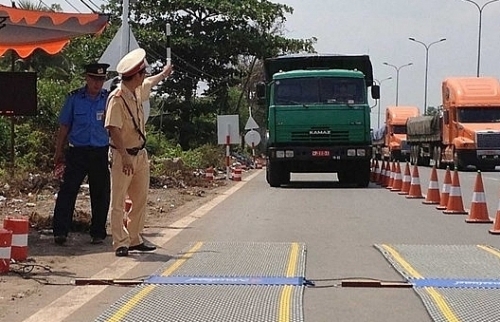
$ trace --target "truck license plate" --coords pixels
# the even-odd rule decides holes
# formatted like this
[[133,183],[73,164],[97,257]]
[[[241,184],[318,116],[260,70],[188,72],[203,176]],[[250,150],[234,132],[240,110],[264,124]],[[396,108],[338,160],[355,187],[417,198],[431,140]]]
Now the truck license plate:
[[330,151],[326,150],[313,150],[312,152],[312,156],[315,157],[329,157],[330,155]]

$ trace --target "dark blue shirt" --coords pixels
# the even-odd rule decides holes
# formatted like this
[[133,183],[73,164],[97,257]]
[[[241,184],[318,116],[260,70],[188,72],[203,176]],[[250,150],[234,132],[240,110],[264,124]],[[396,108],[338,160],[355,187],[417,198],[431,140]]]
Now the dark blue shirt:
[[109,143],[109,138],[108,133],[104,126],[106,102],[108,97],[109,92],[103,89],[100,94],[93,98],[87,95],[85,86],[72,92],[67,98],[59,116],[59,121],[61,125],[65,125],[69,127],[68,140],[69,144],[76,147],[88,146],[97,147],[107,146]]

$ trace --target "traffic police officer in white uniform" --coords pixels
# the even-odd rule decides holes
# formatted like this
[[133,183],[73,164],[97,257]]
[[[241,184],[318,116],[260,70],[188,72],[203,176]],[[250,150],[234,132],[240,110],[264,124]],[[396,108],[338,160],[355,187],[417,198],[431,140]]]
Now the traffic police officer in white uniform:
[[[170,75],[172,71],[172,66],[169,62],[163,69],[161,73],[146,78],[146,53],[143,48],[138,48],[125,55],[117,65],[117,71],[121,76],[121,82],[117,88],[110,93],[107,106],[105,126],[109,131],[112,157],[111,178],[111,228],[113,240],[113,246],[116,256],[128,256],[129,251],[153,251],[157,248],[153,245],[145,244],[141,236],[144,226],[149,185],[149,166],[147,153],[145,149],[146,141],[144,110],[141,103],[149,98],[151,88]],[[125,197],[128,195],[133,205],[128,217],[129,221],[126,228],[123,222]]]

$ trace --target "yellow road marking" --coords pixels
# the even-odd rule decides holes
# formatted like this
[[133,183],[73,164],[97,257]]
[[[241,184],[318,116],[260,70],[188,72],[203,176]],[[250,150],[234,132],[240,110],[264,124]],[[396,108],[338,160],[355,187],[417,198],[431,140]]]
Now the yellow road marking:
[[287,267],[286,276],[287,277],[295,277],[296,273],[297,264],[299,253],[298,255],[299,245],[298,243],[292,243],[289,255],[289,259]]
[[409,274],[415,278],[423,278],[423,276],[416,271],[409,263],[405,261],[399,253],[391,247],[389,245],[383,244],[382,247],[393,256],[393,257]]
[[[128,312],[134,308],[138,303],[152,291],[155,289],[156,285],[148,285],[124,304],[120,309],[116,311],[114,315],[110,317],[107,321],[112,322],[117,322],[122,320]],[[190,258],[194,255],[193,254],[204,244],[202,242],[198,242],[180,259],[176,260],[169,268],[162,273],[162,276],[168,276],[176,270]]]
[[[289,285],[285,285],[282,290],[280,296],[279,313],[278,322],[290,322],[290,306],[291,301],[293,286]],[[292,243],[290,249],[288,263],[286,273],[286,277],[290,278],[296,276],[296,272],[299,255],[299,243]]]
[[446,302],[446,301],[439,293],[435,288],[431,288],[425,287],[426,292],[430,295],[441,312],[445,317],[447,321],[452,322],[458,322],[460,321]]
[[[424,289],[431,297],[440,311],[445,317],[447,321],[452,322],[458,322],[460,321],[446,302],[446,301],[439,293],[435,288],[429,287],[425,287]],[[423,276],[419,273],[406,261],[402,257],[397,251],[388,245],[383,244],[382,247],[393,256],[393,257],[409,274],[415,278],[423,279]]]
[[497,250],[489,246],[483,245],[475,245],[478,247],[500,258],[500,252]]
[[285,285],[282,291],[281,292],[280,301],[279,312],[279,316],[278,321],[281,322],[289,322],[290,320],[290,306],[292,290],[292,286],[290,285]]
[[112,322],[116,322],[121,321],[121,320],[129,311],[133,309],[136,304],[140,302],[143,298],[149,294],[155,287],[154,285],[149,285],[143,289],[138,293],[131,299],[112,316],[106,321]]
[[162,273],[162,276],[169,276],[189,259],[190,259],[193,255],[203,244],[203,242],[198,242],[187,252],[183,255],[183,257],[177,260],[166,270]]

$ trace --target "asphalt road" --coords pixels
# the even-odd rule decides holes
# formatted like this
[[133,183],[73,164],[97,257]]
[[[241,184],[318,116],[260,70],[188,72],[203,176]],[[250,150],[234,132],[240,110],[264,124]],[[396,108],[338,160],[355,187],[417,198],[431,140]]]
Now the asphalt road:
[[[467,245],[485,244],[500,248],[500,236],[488,234],[491,224],[465,224],[466,215],[445,215],[433,205],[423,205],[421,199],[409,199],[373,184],[364,189],[341,187],[334,181],[335,175],[292,175],[292,184],[279,188],[270,188],[265,181],[265,171],[260,171],[254,176],[247,177],[241,185],[186,218],[170,229],[152,234],[149,239],[164,246],[155,255],[122,259],[104,270],[100,276],[111,274],[115,278],[133,278],[148,276],[167,261],[175,259],[176,254],[192,243],[197,241],[240,242],[298,242],[306,244],[306,278],[315,282],[318,287],[306,288],[304,292],[304,321],[309,322],[338,321],[405,322],[432,321],[420,299],[411,288],[347,288],[338,286],[339,281],[354,278],[367,278],[388,281],[404,281],[401,277],[373,245],[378,244]],[[92,286],[88,287],[59,289],[52,303],[44,306],[27,321],[40,321],[52,316],[51,321],[92,321],[130,289],[113,286]],[[500,172],[488,172],[482,174],[489,214],[493,219],[496,215],[500,188]],[[469,209],[477,173],[472,171],[459,173],[462,196],[465,208]],[[422,193],[427,192],[430,175],[430,168],[419,167]],[[444,170],[438,170],[438,180],[441,188]]]

